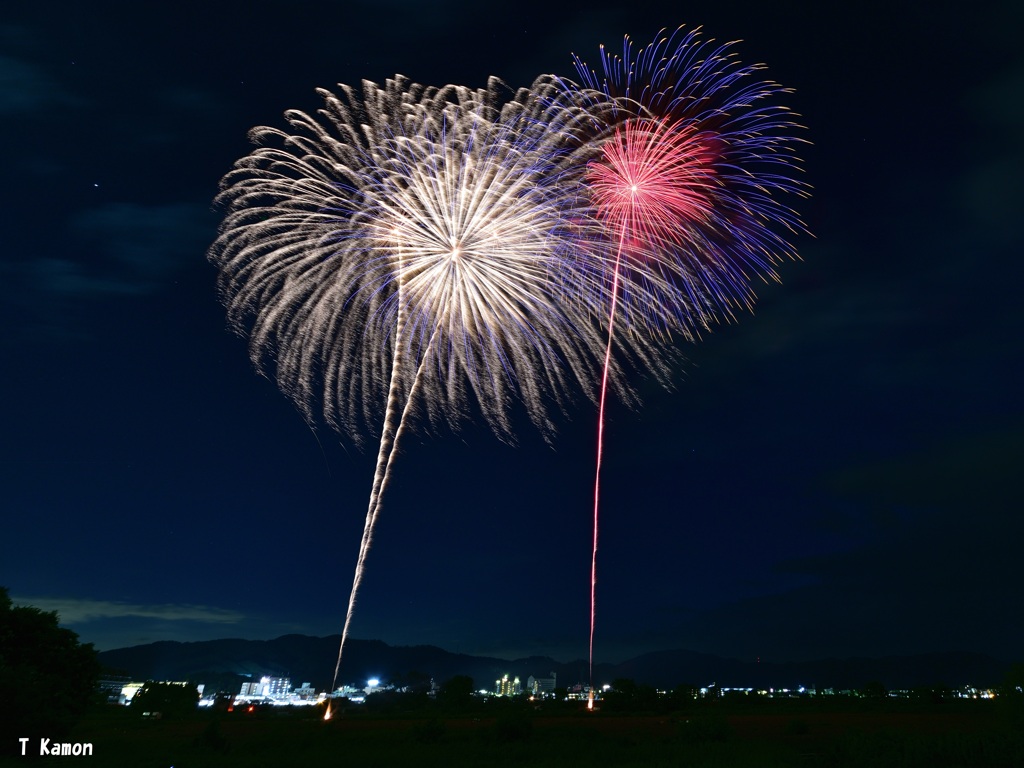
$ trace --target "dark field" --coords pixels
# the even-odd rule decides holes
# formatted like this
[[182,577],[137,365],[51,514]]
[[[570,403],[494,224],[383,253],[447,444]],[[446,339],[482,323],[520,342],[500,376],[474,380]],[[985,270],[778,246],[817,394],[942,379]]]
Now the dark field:
[[[250,714],[206,712],[182,719],[143,720],[138,713],[124,708],[97,709],[75,728],[68,740],[93,743],[93,757],[64,757],[65,764],[141,768],[194,768],[320,765],[393,766],[576,766],[820,766],[884,768],[888,766],[975,766],[993,768],[1024,766],[1024,733],[991,702],[951,702],[932,708],[904,702],[863,707],[794,706],[783,703],[749,710],[704,708],[661,714],[616,714],[570,710],[550,712],[510,708],[496,715],[437,712],[374,714],[354,709],[325,723],[313,711],[275,710]],[[0,757],[2,764],[27,764],[36,760]]]

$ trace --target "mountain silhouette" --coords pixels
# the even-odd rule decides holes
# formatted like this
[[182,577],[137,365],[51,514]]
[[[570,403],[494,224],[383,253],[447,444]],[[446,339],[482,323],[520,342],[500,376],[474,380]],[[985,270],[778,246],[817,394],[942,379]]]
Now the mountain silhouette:
[[[669,689],[681,684],[704,686],[714,683],[720,687],[857,689],[874,680],[891,689],[944,685],[954,688],[967,685],[983,688],[998,686],[1011,665],[985,655],[970,653],[937,653],[895,657],[831,659],[803,662],[759,663],[682,650],[669,650],[644,654],[618,664],[594,664],[594,682],[600,685],[624,677],[640,684]],[[320,691],[330,688],[340,636],[316,637],[292,634],[269,640],[228,639],[196,642],[167,641],[100,652],[99,657],[104,667],[139,680],[189,680],[206,683],[208,690],[236,690],[241,682],[266,676],[289,677],[294,685],[307,681]],[[555,672],[560,688],[588,682],[587,661],[558,662],[548,657],[531,657],[512,660],[453,653],[434,646],[391,646],[377,640],[350,639],[347,643],[338,683],[362,687],[370,677],[401,685],[404,681],[429,677],[439,684],[457,675],[471,676],[476,687],[493,690],[495,681],[506,675],[520,678],[525,689],[527,677],[547,678]]]

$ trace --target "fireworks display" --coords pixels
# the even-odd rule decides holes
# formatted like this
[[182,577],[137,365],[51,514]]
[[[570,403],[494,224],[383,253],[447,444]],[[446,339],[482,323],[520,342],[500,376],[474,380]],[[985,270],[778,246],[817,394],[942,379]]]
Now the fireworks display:
[[[776,83],[759,78],[763,65],[741,65],[729,45],[701,41],[698,30],[678,31],[637,50],[627,36],[621,58],[601,50],[601,73],[594,72],[580,57],[573,58],[582,83],[564,82],[564,87],[596,117],[590,124],[587,140],[597,154],[588,160],[584,185],[590,197],[590,215],[607,227],[611,253],[624,243],[623,276],[639,288],[622,294],[632,328],[677,333],[691,339],[720,320],[734,318],[736,310],[753,306],[753,280],[779,280],[774,265],[797,254],[790,239],[806,229],[787,201],[808,194],[800,179],[796,149],[802,141],[795,117],[779,100],[789,92]],[[615,258],[594,261],[595,268],[612,271]]]
[[553,411],[565,410],[578,392],[599,402],[591,586],[590,658],[593,663],[598,508],[605,407],[609,387],[633,405],[625,370],[633,365],[664,380],[673,337],[692,338],[753,303],[752,278],[777,279],[773,265],[796,254],[788,238],[804,228],[783,197],[806,192],[794,175],[795,122],[775,98],[786,90],[757,76],[761,66],[741,67],[727,46],[711,47],[689,31],[635,52],[627,39],[622,58],[602,54],[602,75],[575,59],[581,84],[546,75],[514,94],[493,78],[484,89],[423,87],[399,76],[378,85],[319,92],[325,105],[315,117],[293,110],[285,114],[291,131],[260,127],[251,133],[258,147],[225,176],[218,200],[228,211],[209,258],[220,270],[220,290],[233,328],[248,336],[251,359],[298,405],[310,423],[322,419],[351,442],[379,434],[378,456],[335,672],[335,683],[374,529],[402,434],[416,418],[437,429],[477,418],[506,441],[513,441],[515,402],[547,438],[554,432]]
[[576,391],[592,396],[603,343],[584,304],[555,301],[579,227],[570,221],[573,187],[561,184],[553,164],[563,139],[538,117],[545,108],[525,91],[499,106],[496,81],[480,92],[457,87],[430,90],[396,77],[381,88],[366,82],[362,98],[346,87],[341,98],[322,90],[326,105],[318,119],[297,111],[285,114],[295,133],[264,127],[253,132],[254,140],[277,142],[245,156],[224,179],[220,201],[229,211],[209,257],[221,270],[220,288],[233,325],[249,335],[251,359],[314,421],[320,413],[340,434],[354,439],[370,426],[378,409],[384,410],[377,462],[339,652],[339,666],[373,533],[400,439],[416,407],[430,423],[454,425],[474,413],[508,441],[514,437],[508,416],[514,399],[521,400],[529,417],[547,435],[553,430],[550,407],[564,408]]
[[[602,52],[602,71],[599,75],[576,56],[575,63],[583,85],[567,82],[566,87],[579,103],[596,106],[589,141],[597,153],[586,165],[581,186],[590,203],[590,216],[605,228],[609,257],[593,259],[594,249],[583,252],[597,270],[608,272],[606,364],[611,361],[617,317],[632,331],[678,334],[693,339],[720,319],[733,319],[736,310],[753,306],[752,279],[778,280],[774,265],[784,258],[797,256],[788,238],[805,228],[784,200],[790,195],[806,196],[806,186],[796,178],[797,123],[776,98],[787,91],[774,83],[757,78],[762,66],[742,66],[729,48],[701,42],[698,31],[678,32],[635,51],[627,36],[621,58]],[[596,563],[607,378],[603,378],[599,398],[597,453],[594,488],[591,578],[590,666],[592,671],[596,602]]]

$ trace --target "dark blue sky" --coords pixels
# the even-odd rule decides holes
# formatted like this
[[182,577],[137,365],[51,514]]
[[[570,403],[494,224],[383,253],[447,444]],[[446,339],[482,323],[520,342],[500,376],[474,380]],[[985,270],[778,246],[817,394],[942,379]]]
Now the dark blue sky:
[[[703,25],[708,37],[733,40],[743,61],[765,61],[771,77],[790,87],[814,143],[804,155],[815,194],[801,210],[815,236],[797,242],[803,261],[782,266],[783,285],[764,288],[756,312],[690,346],[670,394],[636,376],[645,406],[633,413],[612,405],[606,436],[595,658],[614,662],[647,650],[678,648],[775,660],[964,649],[1019,660],[1021,493],[1014,467],[1024,454],[1020,215],[1024,207],[1024,59],[1016,35],[1023,21],[1015,3],[933,4],[923,16],[880,1],[845,11],[816,2],[729,2],[686,8],[670,3],[305,3],[288,3],[61,4],[6,10],[0,24],[0,127],[6,152],[0,256],[3,427],[0,431],[0,581],[17,601],[59,610],[66,623],[102,649],[153,641],[339,633],[364,517],[374,455],[346,448],[325,428],[314,433],[274,385],[254,373],[243,341],[228,332],[205,253],[221,215],[211,207],[219,179],[249,147],[245,132],[257,123],[281,126],[285,108],[317,109],[316,88],[404,74],[421,83],[482,85],[491,73],[521,87],[543,72],[571,75],[571,52],[596,60],[598,43],[618,46],[627,32],[642,44],[663,27]],[[503,656],[550,654],[562,660],[586,657],[595,412],[582,402],[561,427],[552,449],[527,430],[513,449],[471,424],[460,435],[417,433],[404,445],[384,507],[353,629],[354,636]]]

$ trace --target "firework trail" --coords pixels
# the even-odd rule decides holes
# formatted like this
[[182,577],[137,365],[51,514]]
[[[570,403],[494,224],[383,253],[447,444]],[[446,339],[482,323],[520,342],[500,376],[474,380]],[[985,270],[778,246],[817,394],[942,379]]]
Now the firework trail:
[[[595,271],[606,273],[608,330],[604,361],[610,364],[617,319],[623,328],[664,338],[675,333],[694,341],[715,322],[733,320],[737,309],[751,309],[754,298],[751,279],[779,280],[774,265],[797,255],[788,238],[806,230],[794,211],[781,201],[790,195],[806,196],[808,187],[794,177],[800,166],[795,154],[798,127],[792,114],[775,99],[789,91],[758,76],[763,65],[743,66],[728,45],[701,42],[698,31],[679,31],[635,52],[627,36],[621,58],[602,51],[600,75],[574,56],[581,85],[566,81],[565,88],[592,116],[590,143],[593,152],[581,174],[593,219],[605,227],[605,257],[592,247],[581,252]],[[599,397],[597,453],[594,490],[591,580],[590,664],[592,677],[600,484],[607,380],[603,376]]]
[[[599,339],[583,317],[572,318],[551,301],[551,263],[570,242],[558,234],[564,229],[559,185],[549,182],[549,155],[533,122],[516,117],[492,123],[477,109],[462,105],[425,117],[416,135],[396,137],[383,148],[382,173],[364,188],[369,204],[358,225],[395,255],[390,278],[397,290],[382,306],[383,326],[396,328],[393,372],[408,367],[417,371],[397,422],[386,417],[374,487],[342,637],[344,645],[380,504],[417,389],[429,394],[422,398],[427,417],[434,422],[475,409],[501,437],[513,438],[507,415],[514,386],[530,406],[530,415],[544,432],[552,428],[543,405],[546,390],[561,396],[572,380],[589,382]],[[389,413],[400,399],[389,395]],[[399,381],[393,373],[391,388],[393,394]]]
[[[476,412],[502,439],[513,439],[508,412],[514,398],[522,401],[531,420],[547,435],[552,431],[551,406],[562,408],[578,386],[591,396],[603,342],[583,303],[557,303],[556,281],[566,279],[565,254],[573,249],[579,229],[572,216],[571,186],[562,184],[555,162],[562,142],[560,124],[571,111],[548,108],[526,88],[501,104],[500,82],[492,80],[486,89],[424,88],[398,76],[381,87],[364,81],[362,96],[344,85],[341,96],[320,90],[326,105],[317,118],[295,110],[285,113],[293,133],[265,127],[253,131],[254,141],[276,143],[253,150],[223,179],[219,202],[229,210],[209,257],[220,270],[220,289],[233,327],[249,336],[250,355],[260,372],[272,377],[312,424],[320,413],[340,434],[355,439],[371,429],[384,387],[387,392],[375,471],[335,672],[335,684],[373,534],[400,440],[418,403],[429,424],[456,426],[467,411]],[[613,382],[625,381],[613,370]]]

